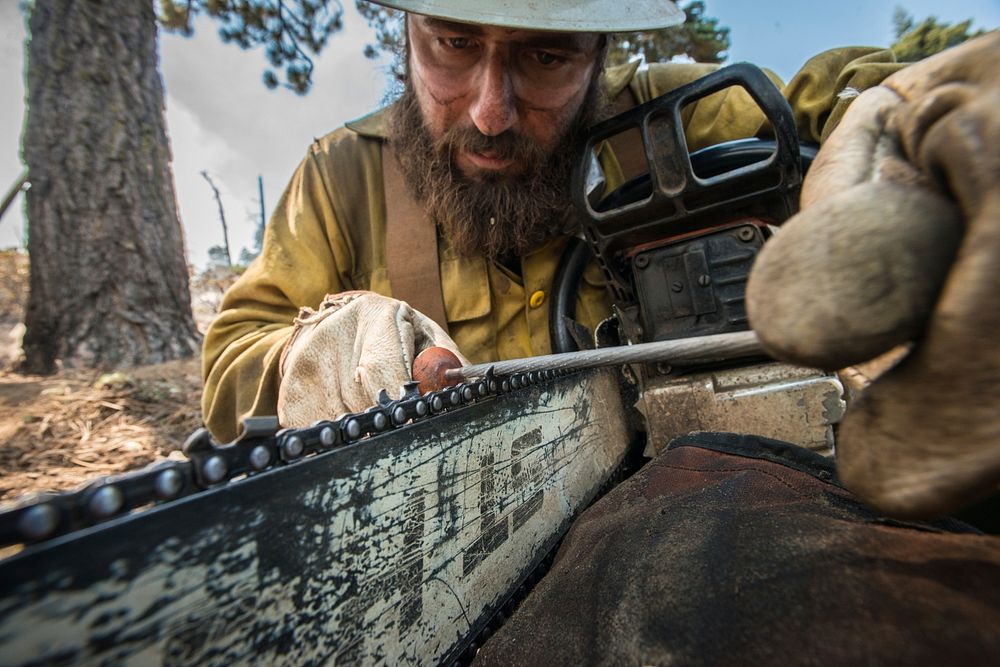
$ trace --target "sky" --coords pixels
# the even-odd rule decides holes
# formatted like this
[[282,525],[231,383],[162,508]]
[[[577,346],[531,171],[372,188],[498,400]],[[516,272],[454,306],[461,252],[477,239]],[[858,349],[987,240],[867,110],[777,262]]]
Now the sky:
[[[262,50],[243,51],[218,39],[216,26],[207,18],[196,21],[194,37],[160,34],[161,71],[166,91],[166,122],[174,156],[173,167],[180,216],[184,226],[189,262],[200,268],[208,262],[208,248],[223,243],[214,194],[200,172],[206,169],[220,189],[235,260],[242,248],[251,246],[259,212],[257,177],[263,176],[265,208],[268,216],[311,141],[376,108],[386,99],[388,80],[384,72],[388,61],[370,61],[362,55],[363,46],[372,39],[372,32],[356,12],[352,0],[343,0],[345,11],[344,30],[332,36],[325,51],[315,61],[313,89],[304,97],[285,89],[267,90],[260,79],[266,63]],[[893,40],[892,17],[895,6],[900,5],[919,20],[931,15],[950,23],[972,18],[976,28],[1000,28],[1000,0],[954,0],[946,3],[923,0],[843,0],[818,3],[795,0],[706,0],[706,14],[732,30],[728,63],[744,61],[771,68],[786,80],[812,55],[837,46],[859,45],[888,46]],[[24,111],[24,19],[15,0],[0,0],[0,90],[5,91],[0,106],[0,197],[23,170],[19,150]],[[20,245],[24,229],[22,196],[0,222],[0,248]]]

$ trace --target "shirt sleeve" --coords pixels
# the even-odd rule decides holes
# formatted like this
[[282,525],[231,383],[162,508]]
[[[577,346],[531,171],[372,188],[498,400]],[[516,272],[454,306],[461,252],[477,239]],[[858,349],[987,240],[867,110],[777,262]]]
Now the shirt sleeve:
[[353,255],[351,235],[340,227],[340,219],[330,188],[330,174],[315,145],[292,177],[267,226],[261,253],[225,295],[219,314],[209,327],[204,342],[202,368],[205,385],[202,401],[203,416],[207,427],[218,440],[225,442],[237,437],[240,423],[246,416],[275,414],[280,377],[278,367],[281,351],[292,333],[294,320],[302,306],[317,307],[326,294],[352,289],[351,274]]
[[882,80],[906,65],[897,62],[891,50],[869,47],[845,47],[824,52],[809,60],[782,90],[792,107],[800,140],[820,143],[826,139],[839,122],[853,98],[866,89],[879,85]]
[[[779,87],[790,104],[801,141],[818,143],[826,138],[839,121],[851,101],[859,92],[876,85],[903,66],[896,62],[891,50],[869,47],[845,47],[824,52],[810,59],[786,86],[777,75],[765,68],[764,73]],[[733,86],[702,99],[684,109],[681,114],[690,151],[727,141],[766,134],[768,126],[763,114],[749,95],[741,87]],[[638,101],[644,102],[714,71],[718,65],[664,63],[652,65],[636,74],[630,85]]]

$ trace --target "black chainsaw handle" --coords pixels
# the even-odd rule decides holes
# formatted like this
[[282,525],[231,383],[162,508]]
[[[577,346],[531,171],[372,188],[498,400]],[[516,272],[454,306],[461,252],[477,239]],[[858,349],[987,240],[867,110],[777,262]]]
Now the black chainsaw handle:
[[[562,254],[554,276],[549,315],[549,330],[552,353],[572,352],[579,349],[564,322],[564,318],[574,319],[577,291],[585,269],[595,258],[591,246],[582,239],[574,237],[569,240]],[[727,172],[767,159],[775,150],[774,140],[742,139],[704,148],[691,154],[691,164],[696,173],[708,177]],[[618,208],[647,197],[651,189],[651,179],[648,171],[626,182],[601,201],[602,207]],[[799,148],[803,175],[807,172],[818,151],[818,146],[814,144],[800,144]]]

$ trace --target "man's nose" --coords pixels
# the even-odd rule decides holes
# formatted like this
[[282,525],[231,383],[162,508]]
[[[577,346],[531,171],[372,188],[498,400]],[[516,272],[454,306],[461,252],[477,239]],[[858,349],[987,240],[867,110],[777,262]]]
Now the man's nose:
[[472,121],[483,135],[496,136],[511,128],[516,123],[517,115],[515,99],[509,66],[499,54],[492,54],[488,62],[484,64],[483,74],[480,78],[478,94],[469,111]]

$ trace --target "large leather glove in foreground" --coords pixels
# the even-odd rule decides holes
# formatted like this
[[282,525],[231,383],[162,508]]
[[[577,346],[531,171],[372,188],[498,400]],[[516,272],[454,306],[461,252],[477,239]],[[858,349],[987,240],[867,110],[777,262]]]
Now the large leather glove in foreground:
[[406,303],[370,292],[352,291],[326,296],[318,311],[304,308],[295,322],[296,330],[283,352],[280,365],[282,377],[278,395],[278,415],[281,425],[287,427],[305,426],[321,419],[331,419],[343,413],[361,411],[375,404],[380,390],[385,388],[393,398],[405,382],[410,380],[414,357],[430,346],[444,347],[454,352],[464,364],[468,363],[442,328]]
[[837,456],[839,477],[860,497],[890,513],[912,516],[944,513],[992,492],[1000,481],[1000,354],[996,342],[1000,310],[1000,32],[994,32],[904,69],[858,97],[814,162],[802,192],[802,209],[762,251],[749,281],[748,306],[751,322],[769,351],[779,358],[833,370],[873,358],[902,343],[916,343],[908,356],[868,388],[848,412],[838,435]]

